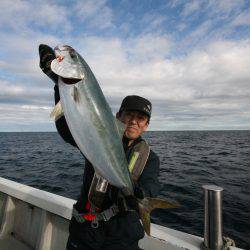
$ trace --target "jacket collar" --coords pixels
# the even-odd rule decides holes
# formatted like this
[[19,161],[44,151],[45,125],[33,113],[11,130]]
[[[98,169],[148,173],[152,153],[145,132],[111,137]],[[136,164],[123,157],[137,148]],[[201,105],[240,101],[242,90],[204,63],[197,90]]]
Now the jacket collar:
[[129,146],[128,145],[128,144],[130,140],[124,136],[123,139],[123,144],[125,151],[130,148],[137,144],[138,142],[142,140],[141,136],[140,136],[134,140],[132,144]]

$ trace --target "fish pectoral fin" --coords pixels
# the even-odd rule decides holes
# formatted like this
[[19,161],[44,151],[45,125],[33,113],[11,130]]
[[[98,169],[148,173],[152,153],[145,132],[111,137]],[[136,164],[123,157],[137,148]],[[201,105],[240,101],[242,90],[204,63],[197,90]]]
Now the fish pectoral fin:
[[50,115],[51,119],[52,118],[54,117],[56,122],[60,117],[64,115],[61,103],[61,101],[59,101],[55,106]]
[[114,117],[117,130],[120,137],[122,140],[125,130],[126,126],[124,125],[126,124],[124,124],[119,120],[115,117]]
[[139,211],[140,217],[145,231],[150,237],[150,214],[154,209],[159,208],[177,208],[181,206],[177,203],[173,203],[168,201],[164,199],[158,198],[153,198],[147,197],[145,198],[139,202]]

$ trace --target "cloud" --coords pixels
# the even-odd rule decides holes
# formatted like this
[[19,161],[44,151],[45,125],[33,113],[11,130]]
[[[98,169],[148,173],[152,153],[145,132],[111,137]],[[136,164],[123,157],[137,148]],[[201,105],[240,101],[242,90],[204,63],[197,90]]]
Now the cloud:
[[[213,117],[212,120],[221,120],[223,117],[229,121],[232,113],[236,116],[245,110],[249,109],[250,90],[249,86],[250,76],[248,69],[250,65],[250,61],[248,56],[250,47],[249,41],[235,42],[220,41],[208,45],[202,49],[194,51],[186,56],[185,58],[169,60],[164,59],[156,60],[150,60],[147,62],[135,64],[129,64],[129,61],[124,60],[124,69],[126,69],[126,74],[119,71],[113,71],[112,77],[109,76],[108,71],[103,71],[99,72],[101,65],[96,65],[94,71],[100,76],[101,83],[106,94],[114,96],[123,96],[136,93],[142,93],[153,102],[153,113],[156,117],[159,116],[165,119],[169,119],[174,114],[175,119],[166,126],[171,127],[178,120],[192,121],[201,125],[199,121]],[[245,117],[240,118],[249,119],[249,114],[245,113]],[[109,65],[113,70],[117,67]],[[100,60],[105,62],[105,59]],[[156,100],[161,100],[160,103]]]
[[[7,104],[14,104],[27,105],[25,104],[33,105],[52,106],[53,104],[53,96],[52,89],[50,88],[46,85],[41,82],[40,83],[42,84],[33,84],[29,82],[25,83],[18,83],[16,82],[14,83],[6,81],[0,81],[1,90],[0,97],[0,104],[4,103]],[[53,86],[52,84],[51,87]]]
[[198,0],[193,0],[195,1],[187,1],[186,4],[185,4],[183,9],[181,15],[185,16],[184,17],[192,14],[200,9],[202,2]]
[[0,55],[1,53],[0,62],[1,70],[10,75],[14,78],[21,78],[31,82],[36,83],[41,76],[41,71],[39,67],[39,62],[38,47],[40,43],[46,43],[51,45],[52,47],[60,43],[60,39],[53,35],[45,34],[37,32],[30,30],[29,33],[21,35],[14,33],[7,34],[5,33],[0,33],[0,39],[3,45],[1,48]]
[[0,121],[1,119],[0,127],[0,131],[23,131],[21,132],[28,131],[46,131],[50,130],[51,131],[55,130],[54,120],[50,118],[48,114],[50,113],[49,107],[37,107],[24,105],[8,104],[0,104]]
[[145,14],[142,19],[138,20],[135,21],[140,24],[143,28],[143,33],[148,34],[146,33],[150,33],[153,31],[158,32],[159,35],[162,31],[163,33],[163,28],[164,24],[167,20],[168,19],[166,15],[159,15],[159,13],[157,14]]
[[[152,126],[162,128],[157,121],[157,117],[165,117],[168,121],[168,128],[172,127],[178,120],[198,122],[213,114],[213,119],[219,119],[223,114],[228,114],[232,112],[236,115],[249,108],[248,103],[250,96],[250,90],[249,86],[250,76],[249,70],[250,60],[248,56],[250,51],[250,44],[249,40],[238,42],[218,41],[196,50],[181,58],[167,58],[169,51],[170,43],[167,37],[148,36],[124,40],[116,38],[110,39],[95,37],[88,37],[77,41],[77,47],[85,49],[80,50],[96,75],[105,94],[111,102],[114,112],[119,108],[119,103],[124,96],[132,94],[138,94],[150,99],[153,103],[153,111]],[[53,89],[48,80],[39,73],[39,84],[25,83],[13,83],[1,81],[2,94],[0,96],[0,103],[20,103],[22,112],[29,110],[41,109],[41,107],[53,107]],[[164,48],[164,52],[153,48],[158,43],[157,48]],[[144,49],[140,47],[141,43],[147,45]],[[49,112],[44,109],[48,118]],[[112,103],[115,97],[116,101]],[[250,118],[248,113],[246,117]]]
[[245,26],[249,26],[250,24],[250,11],[248,10],[242,12],[237,16],[236,17],[232,22],[232,25],[235,26],[240,26],[244,25]]
[[[250,51],[250,42],[247,40],[239,42],[233,42],[221,41],[212,43],[201,49],[193,51],[184,58],[176,59],[166,59],[157,51],[147,48],[146,51],[139,52],[131,59],[131,53],[137,50],[129,49],[131,44],[134,44],[134,48],[140,45],[142,38],[124,41],[116,38],[112,39],[101,39],[97,37],[88,38],[79,43],[78,46],[85,45],[86,59],[97,77],[104,92],[109,97],[115,97],[118,99],[130,94],[140,94],[152,100],[154,107],[154,114],[157,116],[165,116],[168,120],[168,113],[173,111],[176,116],[183,117],[190,121],[191,117],[197,120],[199,119],[193,115],[201,113],[204,119],[206,111],[208,116],[220,109],[219,117],[222,111],[230,111],[237,110],[239,111],[248,108],[247,101],[250,97],[250,90],[249,86],[250,76],[249,70],[250,60],[248,56]],[[1,83],[3,87],[3,95],[10,98],[19,97],[25,99],[33,100],[29,104],[33,102],[37,105],[53,103],[45,95],[52,97],[52,86],[38,92],[36,88],[25,88],[21,85],[13,88],[8,93],[8,85]],[[161,110],[157,104],[157,100],[161,100],[161,105],[167,108]],[[151,36],[149,44],[153,47],[155,43]],[[143,58],[145,52],[145,61],[134,60],[134,58]],[[163,42],[163,47],[166,46],[166,52],[168,47],[168,43]],[[159,40],[161,45],[162,40],[156,37],[155,42]],[[189,116],[183,116],[183,109],[188,115]],[[101,51],[105,51],[105,53],[98,53]]]
[[[192,1],[180,2],[177,5],[180,10],[180,14],[177,13],[178,19],[175,24],[177,29],[184,34],[176,37],[181,40],[180,47],[183,52],[189,51],[189,50],[198,46],[202,46],[216,40],[224,39],[230,37],[241,39],[244,33],[235,29],[238,22],[240,26],[242,22],[245,26],[248,20],[249,12],[246,8],[246,3],[244,0],[230,1],[232,0],[224,1],[219,1],[212,0],[207,2],[199,0]],[[174,35],[179,35],[179,33],[175,32]]]
[[210,20],[206,20],[198,26],[193,29],[182,41],[182,46],[187,47],[196,47],[196,45],[201,43],[205,40],[211,40],[212,36],[211,37],[210,33],[213,27],[213,22]]
[[[0,33],[0,38],[3,45],[0,49],[0,96],[1,124],[0,129],[20,127],[30,129],[40,123],[42,128],[54,129],[53,121],[49,120],[50,109],[53,105],[53,83],[41,71],[39,67],[38,47],[39,43],[47,43],[53,47],[59,44],[70,44],[85,58],[96,76],[114,112],[118,110],[122,98],[127,95],[136,94],[144,96],[153,102],[153,115],[150,129],[177,129],[222,128],[223,124],[230,124],[234,127],[250,128],[249,120],[250,76],[249,70],[250,64],[250,39],[239,36],[232,36],[238,31],[234,28],[243,25],[247,28],[249,14],[247,10],[243,11],[244,1],[210,1],[206,3],[202,1],[174,1],[167,4],[177,14],[171,19],[168,13],[159,12],[157,17],[156,12],[139,13],[142,18],[138,22],[137,29],[133,29],[132,23],[136,20],[136,11],[129,14],[130,20],[121,20],[116,16],[117,10],[104,0],[98,1],[78,1],[70,2],[70,6],[74,11],[74,15],[68,11],[69,7],[61,2],[37,1],[35,2],[17,0],[15,5],[9,5],[7,1],[0,1],[0,25],[3,29]],[[37,14],[38,9],[42,9],[43,15]],[[122,29],[122,36],[117,30],[117,26]]]
[[242,9],[243,6],[244,8],[245,2],[244,0],[229,0],[219,1],[213,0],[208,2],[208,7],[213,10],[213,14],[214,13],[220,14],[220,16],[226,16],[232,13],[232,12],[236,12]]
[[84,22],[88,21],[88,25],[89,25],[93,28],[103,29],[111,27],[113,27],[113,23],[112,18],[113,20],[113,14],[111,9],[107,6],[106,1],[106,0],[88,0],[84,1],[78,1],[76,5],[74,7],[74,12],[78,18],[80,22]]
[[164,58],[169,52],[171,44],[170,39],[166,36],[161,36],[154,34],[146,34],[148,35],[139,36],[137,37],[132,39],[128,39],[126,42],[126,52],[130,55],[132,60],[141,61],[150,60],[148,59],[157,58]]
[[68,20],[68,12],[65,6],[60,5],[55,3],[51,3],[51,1],[43,1],[39,0],[34,2],[22,0],[15,1],[15,4],[11,4],[6,0],[2,0],[0,3],[0,15],[1,17],[0,22],[0,26],[4,27],[5,29],[9,28],[14,31],[20,34],[20,31],[25,32],[29,31],[31,25],[36,26],[39,28],[44,28],[55,31],[58,28],[63,28],[65,30],[69,31],[71,28],[70,22]]

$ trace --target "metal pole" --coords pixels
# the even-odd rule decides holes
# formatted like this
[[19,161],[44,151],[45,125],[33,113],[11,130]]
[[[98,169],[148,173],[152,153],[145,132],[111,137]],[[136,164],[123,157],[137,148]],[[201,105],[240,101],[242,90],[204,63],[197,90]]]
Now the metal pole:
[[213,250],[222,250],[223,248],[222,229],[222,201],[221,196],[223,189],[223,188],[213,185],[206,185],[202,186],[204,190],[205,205],[204,214],[204,246],[206,249]]

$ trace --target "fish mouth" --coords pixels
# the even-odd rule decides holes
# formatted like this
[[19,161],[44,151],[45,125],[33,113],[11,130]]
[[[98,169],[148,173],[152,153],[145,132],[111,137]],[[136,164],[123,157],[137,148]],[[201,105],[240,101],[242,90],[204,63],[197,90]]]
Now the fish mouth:
[[51,70],[56,74],[61,77],[63,81],[67,84],[73,84],[83,79],[84,79],[84,73],[81,62],[79,57],[80,57],[74,49],[68,45],[64,45],[62,46],[56,46],[54,50],[56,58],[51,63]]
[[69,85],[74,84],[75,84],[83,79],[77,79],[69,78],[65,78],[61,77],[61,79],[64,83]]

